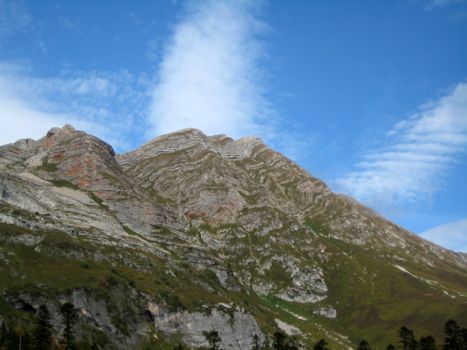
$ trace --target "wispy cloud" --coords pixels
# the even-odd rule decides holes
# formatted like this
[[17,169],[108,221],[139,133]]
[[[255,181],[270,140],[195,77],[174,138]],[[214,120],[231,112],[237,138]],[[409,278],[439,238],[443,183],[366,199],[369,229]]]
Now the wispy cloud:
[[30,28],[32,25],[32,19],[29,13],[20,1],[0,0],[0,48],[2,43],[2,39],[12,34],[16,31],[18,31]]
[[430,6],[435,7],[443,7],[452,4],[456,3],[460,3],[464,2],[465,4],[465,0],[430,0],[429,3]]
[[458,157],[465,151],[467,143],[467,82],[461,82],[450,93],[434,101],[425,104],[420,107],[418,112],[395,125],[387,134],[386,145],[378,149],[371,150],[363,156],[363,161],[355,165],[356,170],[337,180],[337,188],[350,194],[365,202],[378,208],[403,201],[408,201],[418,199],[436,192],[439,188],[440,181],[448,168],[454,165]]
[[[152,95],[152,106],[149,120],[154,134],[166,133],[188,127],[197,127],[209,134],[225,133],[236,138],[247,134],[266,135],[268,128],[264,120],[273,116],[263,95],[259,62],[264,52],[257,37],[264,29],[264,25],[256,19],[259,8],[259,1],[209,0],[190,1],[185,14],[175,28],[159,68],[156,85]],[[270,129],[272,123],[268,123]]]
[[70,123],[77,127],[103,138],[120,149],[127,149],[134,145],[129,144],[129,132],[142,132],[143,128],[140,122],[141,116],[147,114],[147,105],[149,98],[147,90],[147,79],[141,76],[135,76],[125,71],[116,73],[98,72],[69,72],[61,73],[58,77],[42,78],[35,77],[24,67],[0,62],[0,121],[2,125],[0,133],[0,144],[12,142],[20,138],[28,137],[37,138],[42,136],[51,127]]
[[467,218],[462,220],[452,222],[432,228],[420,234],[424,238],[450,249],[467,253]]
[[460,4],[467,4],[467,0],[416,0],[419,2],[423,4],[424,9],[428,11],[446,8],[451,7],[451,5]]

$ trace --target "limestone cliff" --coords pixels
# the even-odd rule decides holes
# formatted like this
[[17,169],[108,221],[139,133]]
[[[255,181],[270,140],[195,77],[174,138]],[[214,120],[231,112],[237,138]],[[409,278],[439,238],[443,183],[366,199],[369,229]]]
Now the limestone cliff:
[[[186,129],[156,138],[134,151],[118,155],[104,141],[68,126],[52,129],[38,141],[28,139],[0,147],[0,291],[7,304],[11,321],[15,312],[32,312],[43,302],[57,311],[61,301],[71,300],[80,308],[81,336],[94,342],[100,339],[102,348],[132,348],[181,342],[193,347],[207,346],[203,332],[217,330],[221,336],[223,349],[250,349],[255,341],[265,344],[277,328],[294,333],[306,347],[323,336],[336,348],[347,348],[363,337],[383,346],[399,326],[405,324],[423,332],[435,332],[447,318],[467,319],[467,257],[435,245],[393,224],[350,198],[333,193],[327,185],[258,139],[251,137],[235,140],[223,135],[207,136],[197,129]],[[60,317],[56,311],[57,332],[60,332]]]

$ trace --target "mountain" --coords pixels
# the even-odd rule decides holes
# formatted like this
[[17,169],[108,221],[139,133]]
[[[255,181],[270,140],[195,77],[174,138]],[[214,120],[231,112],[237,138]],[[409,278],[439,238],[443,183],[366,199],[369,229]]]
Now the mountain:
[[79,310],[77,336],[83,349],[95,344],[101,349],[173,349],[179,342],[195,348],[208,346],[204,333],[215,329],[221,337],[221,349],[251,349],[255,343],[266,344],[277,329],[296,336],[306,349],[324,337],[334,349],[351,349],[363,338],[379,349],[395,341],[397,329],[404,324],[420,335],[431,334],[438,337],[446,319],[467,320],[467,256],[435,245],[390,222],[351,198],[333,193],[327,185],[255,137],[234,140],[224,135],[207,136],[197,129],[187,129],[158,137],[132,152],[116,155],[112,147],[99,139],[67,125],[62,128],[53,128],[40,140],[24,139],[0,148],[0,326],[10,328],[22,320],[30,325],[40,304],[48,305],[57,338],[64,324],[58,308],[65,301],[71,301]]

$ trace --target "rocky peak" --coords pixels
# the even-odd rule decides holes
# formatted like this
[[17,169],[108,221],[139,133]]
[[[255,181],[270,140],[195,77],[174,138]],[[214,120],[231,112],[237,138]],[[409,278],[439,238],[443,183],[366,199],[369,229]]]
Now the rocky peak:
[[[41,161],[43,162],[42,170],[51,173],[50,176],[71,182],[80,188],[99,191],[103,185],[104,174],[118,173],[120,169],[114,158],[115,153],[112,147],[98,138],[81,131],[76,131],[71,125],[66,125],[62,128],[53,128],[49,130],[45,137],[39,140]],[[56,171],[49,171],[56,169]]]
[[134,151],[116,156],[120,164],[125,167],[129,167],[136,162],[156,157],[160,155],[186,151],[191,149],[191,153],[201,152],[208,150],[223,158],[228,159],[239,160],[249,157],[256,146],[264,145],[260,138],[252,137],[245,137],[235,141],[231,138],[224,135],[207,136],[202,131],[193,128],[189,128],[157,137]]
[[[260,341],[277,329],[295,330],[309,348],[320,337],[327,337],[337,349],[349,349],[351,341],[374,334],[374,329],[387,329],[414,321],[407,314],[418,314],[421,324],[430,324],[441,316],[465,318],[467,267],[465,254],[455,254],[422,239],[389,222],[350,198],[334,194],[328,186],[257,138],[247,137],[236,140],[224,135],[208,136],[196,129],[188,129],[155,138],[136,150],[116,156],[111,146],[99,139],[69,126],[52,129],[38,141],[28,139],[0,147],[0,230],[0,255],[9,270],[0,269],[9,277],[1,280],[18,290],[25,281],[36,281],[38,291],[50,286],[84,294],[77,303],[88,311],[90,325],[105,331],[111,339],[134,341],[140,336],[156,338],[146,330],[154,329],[169,334],[179,334],[189,346],[206,346],[204,331],[219,330],[224,349],[251,348],[254,333]],[[104,286],[120,297],[112,304],[95,300],[87,291]],[[129,319],[126,302],[132,307],[136,316],[123,333],[117,331],[112,319]],[[56,266],[73,266],[79,278],[50,268],[52,260]],[[410,310],[391,317],[388,321],[388,310]],[[116,348],[137,348],[121,343]],[[55,243],[58,232],[65,234]]]

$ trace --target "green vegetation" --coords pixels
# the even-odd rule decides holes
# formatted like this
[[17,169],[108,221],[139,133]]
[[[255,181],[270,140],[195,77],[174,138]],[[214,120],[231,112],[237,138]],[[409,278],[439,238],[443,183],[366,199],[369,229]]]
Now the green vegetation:
[[50,350],[50,345],[52,341],[52,327],[50,319],[51,319],[50,313],[45,305],[41,305],[38,310],[37,325],[34,334],[34,344],[35,342],[34,350]]
[[100,197],[96,196],[93,192],[87,192],[88,196],[94,201],[102,207],[106,209],[109,209],[103,204],[103,200]]
[[361,341],[358,346],[357,350],[371,350],[371,346],[369,344],[366,340],[361,340]]
[[48,172],[56,172],[58,171],[58,167],[57,164],[51,163],[48,162],[48,158],[46,157],[45,156],[42,160],[42,164],[36,168],[39,170],[40,170]]
[[63,342],[66,350],[71,350],[75,349],[75,339],[74,328],[73,330],[75,324],[78,319],[78,314],[77,310],[72,303],[66,302],[61,306],[60,310],[63,316],[65,326],[63,334]]
[[[67,299],[72,291],[80,291],[96,302],[102,302],[116,331],[115,339],[108,339],[105,333],[84,322],[76,322],[75,327],[81,331],[72,334],[78,338],[74,341],[76,349],[91,349],[93,345],[110,348],[113,341],[133,335],[131,325],[138,320],[139,314],[145,306],[143,295],[172,311],[208,312],[222,303],[234,304],[246,309],[258,322],[263,332],[272,336],[277,330],[274,320],[279,319],[310,336],[299,340],[310,350],[322,336],[328,344],[323,348],[339,349],[344,347],[339,334],[349,335],[351,343],[357,345],[363,337],[373,349],[384,348],[393,338],[401,324],[405,324],[416,333],[433,335],[420,338],[416,350],[434,350],[432,339],[440,341],[442,316],[448,314],[460,319],[465,318],[465,309],[460,308],[461,300],[445,297],[435,289],[425,295],[419,293],[423,282],[401,273],[393,265],[398,263],[389,259],[383,261],[370,250],[329,237],[326,228],[315,223],[314,231],[320,230],[320,235],[314,238],[314,245],[323,247],[332,258],[322,265],[329,290],[328,298],[317,304],[301,304],[282,300],[273,295],[259,297],[248,289],[230,290],[222,287],[213,269],[200,267],[188,262],[187,256],[211,256],[206,248],[180,246],[179,255],[166,259],[152,253],[112,244],[106,245],[64,232],[33,230],[0,223],[0,253],[4,258],[5,264],[0,265],[0,291],[11,299],[16,295],[40,295],[48,300]],[[239,271],[246,256],[261,256],[261,248],[270,242],[268,236],[246,235],[235,225],[214,226],[206,224],[199,228],[219,237],[228,229],[229,241],[227,248],[235,247],[235,255],[226,253],[223,263],[235,274]],[[24,334],[24,343],[33,342],[34,316],[29,312],[14,310],[4,300],[4,307],[0,302],[0,311],[9,327],[2,334],[2,340],[17,344],[18,334]],[[291,276],[281,264],[274,260],[268,270],[260,277],[254,265],[249,270],[254,278],[263,278],[273,282],[276,289],[286,288],[292,284]],[[153,329],[141,343],[140,349],[172,349],[185,347],[179,336],[169,337]],[[300,257],[305,263],[312,263],[315,252],[307,255],[280,241],[271,244],[271,251]],[[435,279],[429,269],[406,261],[405,265],[413,273],[428,279]],[[338,319],[327,319],[313,313],[318,309],[332,304],[338,312]],[[161,239],[173,235],[167,228],[154,227],[154,236]],[[66,342],[66,336],[53,330],[52,337]],[[289,346],[299,346],[298,340],[289,337],[285,343]],[[455,276],[449,276],[446,285],[456,286]],[[309,237],[305,230],[296,231],[297,237]],[[190,235],[199,236],[199,230],[193,226]],[[20,243],[26,238],[35,243],[29,244]],[[270,232],[280,238],[281,230]],[[126,226],[126,233],[138,235]],[[461,339],[462,335],[457,335],[452,339]],[[19,326],[19,319],[26,320]],[[37,215],[25,212],[33,218]],[[171,238],[170,242],[181,242]],[[232,312],[229,308],[222,313]],[[0,210],[13,210],[6,207]]]
[[328,345],[328,343],[323,339],[321,339],[314,345],[313,350],[329,350]]
[[53,180],[49,181],[52,182],[55,186],[60,187],[64,187],[72,189],[78,190],[78,187],[69,181],[65,180]]
[[288,335],[281,331],[276,331],[273,335],[273,346],[274,350],[299,350],[296,339],[293,337],[288,336]]
[[218,332],[214,330],[210,330],[212,331],[207,331],[203,332],[204,335],[209,344],[209,350],[219,350],[219,344],[221,341],[221,339]]

